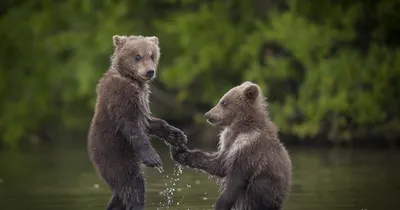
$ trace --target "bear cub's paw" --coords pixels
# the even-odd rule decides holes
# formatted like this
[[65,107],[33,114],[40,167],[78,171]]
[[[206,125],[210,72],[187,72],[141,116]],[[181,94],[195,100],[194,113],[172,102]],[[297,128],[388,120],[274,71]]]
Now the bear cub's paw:
[[148,167],[155,167],[157,168],[162,166],[162,162],[160,157],[153,148],[149,148],[147,149],[140,149],[139,152],[140,157],[144,165],[145,165]]
[[187,144],[187,137],[184,132],[177,128],[173,126],[169,125],[168,128],[168,135],[166,138],[166,140],[167,142],[175,147],[181,147]]
[[185,165],[187,165],[187,158],[189,157],[190,153],[186,147],[171,147],[171,153],[172,159],[173,159],[180,164]]

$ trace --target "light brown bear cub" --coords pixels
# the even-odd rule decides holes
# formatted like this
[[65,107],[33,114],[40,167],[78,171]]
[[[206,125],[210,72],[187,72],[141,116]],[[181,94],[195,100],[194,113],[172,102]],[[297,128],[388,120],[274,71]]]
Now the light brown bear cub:
[[111,61],[111,65],[109,69],[100,80],[97,86],[97,100],[94,114],[89,131],[88,140],[88,149],[90,158],[99,174],[110,187],[113,193],[112,197],[107,207],[108,210],[114,209],[123,210],[143,210],[145,205],[145,184],[142,169],[142,163],[149,167],[157,167],[162,165],[160,157],[152,146],[150,140],[150,135],[156,136],[177,147],[186,144],[187,139],[184,133],[163,120],[152,116],[149,106],[149,82],[155,77],[160,56],[158,37],[128,36],[113,36],[114,52]]
[[200,169],[211,175],[218,177],[220,186],[220,195],[215,204],[215,209],[222,210],[281,210],[290,191],[292,167],[291,161],[287,151],[278,138],[277,129],[269,117],[266,103],[261,93],[259,86],[251,82],[245,82],[239,86],[233,88],[224,95],[218,104],[204,115],[210,124],[223,128],[220,138],[218,152],[208,153],[196,149],[192,150],[172,147],[172,156],[174,160],[183,165],[193,168]]

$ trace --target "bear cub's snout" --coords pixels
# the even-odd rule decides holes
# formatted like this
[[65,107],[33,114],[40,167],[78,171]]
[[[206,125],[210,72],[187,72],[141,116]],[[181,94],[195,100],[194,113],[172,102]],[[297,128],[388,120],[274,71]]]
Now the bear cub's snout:
[[149,70],[146,72],[146,76],[150,79],[153,78],[155,71],[153,70]]
[[208,113],[205,113],[204,117],[205,117],[207,121],[211,124],[215,124],[218,120],[214,117],[213,116],[210,112],[206,112]]

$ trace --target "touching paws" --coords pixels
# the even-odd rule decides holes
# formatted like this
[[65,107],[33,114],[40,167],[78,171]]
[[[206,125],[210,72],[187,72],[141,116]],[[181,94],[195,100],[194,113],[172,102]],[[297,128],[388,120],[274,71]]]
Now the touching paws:
[[177,147],[171,147],[171,153],[172,159],[173,159],[180,164],[185,165],[187,165],[187,158],[188,158],[190,153],[187,148]]
[[157,168],[162,166],[162,162],[160,157],[153,148],[149,148],[147,149],[143,149],[139,151],[140,158],[142,159],[143,164],[147,166],[148,167],[155,167]]
[[187,144],[187,137],[184,132],[177,128],[172,126],[168,126],[169,130],[168,135],[165,140],[170,144],[176,147],[180,147]]

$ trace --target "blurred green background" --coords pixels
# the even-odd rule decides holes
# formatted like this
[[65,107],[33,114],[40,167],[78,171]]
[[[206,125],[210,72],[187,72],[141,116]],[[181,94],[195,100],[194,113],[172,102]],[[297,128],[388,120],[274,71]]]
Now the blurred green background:
[[[206,123],[203,114],[215,104],[225,92],[247,80],[258,83],[268,100],[272,119],[279,126],[281,138],[288,147],[294,166],[292,191],[286,209],[306,210],[320,210],[391,209],[400,205],[397,197],[400,189],[400,154],[397,149],[375,150],[379,147],[394,148],[400,146],[400,0],[375,1],[371,0],[336,1],[332,0],[309,1],[291,0],[202,0],[155,0],[151,1],[105,0],[2,0],[0,7],[0,209],[104,209],[111,192],[97,176],[88,158],[86,150],[86,136],[94,110],[96,82],[108,68],[113,50],[112,35],[133,35],[156,36],[160,39],[161,55],[158,78],[152,85],[151,109],[155,115],[182,129],[189,137],[190,147],[215,149],[218,131]],[[163,159],[165,172],[161,174],[152,169],[147,170],[148,209],[158,209],[169,206],[173,209],[210,209],[218,196],[216,181],[197,171],[185,169],[181,175],[176,174],[177,167],[171,162],[167,148],[161,141],[153,140]],[[326,145],[348,146],[353,148],[322,148]],[[298,145],[310,145],[318,147],[304,147]]]
[[400,26],[399,0],[373,1],[334,1],[326,0],[307,2],[297,0],[205,1],[184,0],[128,1],[67,0],[61,1],[37,0],[5,0],[1,2],[0,21],[0,70],[0,88],[1,112],[0,125],[1,143],[11,146],[25,140],[57,139],[72,132],[77,133],[87,133],[95,102],[95,87],[98,80],[108,67],[113,48],[112,35],[154,35],[160,38],[162,55],[159,68],[159,77],[153,88],[152,109],[155,114],[184,129],[190,134],[199,130],[203,133],[210,126],[204,126],[203,114],[230,88],[246,80],[250,80],[259,84],[269,101],[271,114],[284,136],[290,139],[335,142],[375,142],[394,145],[400,136]]

